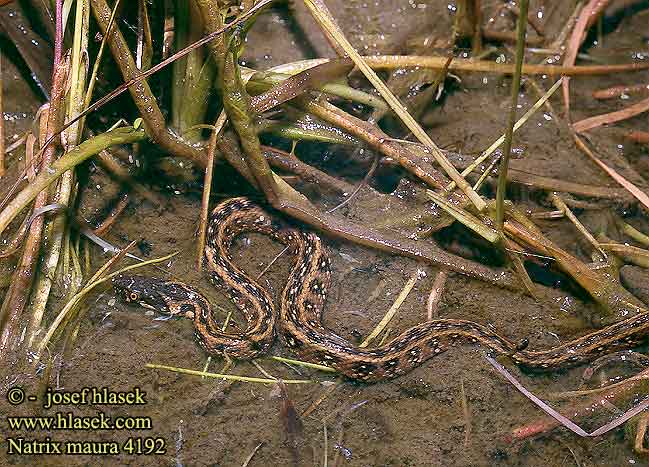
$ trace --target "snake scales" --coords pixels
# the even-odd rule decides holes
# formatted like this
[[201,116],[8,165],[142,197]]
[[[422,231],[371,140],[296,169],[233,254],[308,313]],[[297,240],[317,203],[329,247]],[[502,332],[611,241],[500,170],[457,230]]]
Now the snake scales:
[[[286,345],[304,360],[330,366],[351,379],[372,382],[396,377],[411,370],[430,358],[459,343],[478,343],[498,355],[506,355],[517,364],[530,369],[551,369],[579,364],[610,352],[640,344],[649,332],[649,313],[640,314],[546,350],[536,351],[527,350],[475,322],[455,319],[437,319],[411,327],[390,342],[374,349],[360,349],[324,327],[321,321],[323,308],[330,283],[330,260],[317,235],[279,226],[270,215],[246,198],[233,198],[218,205],[213,211],[209,222],[204,261],[213,283],[224,290],[248,321],[248,330],[239,334],[223,332],[215,321],[208,300],[193,288],[181,282],[142,276],[117,276],[113,282],[114,288],[124,299],[172,316],[183,316],[194,320],[196,339],[209,354],[225,354],[236,359],[250,359],[265,353],[273,343],[277,326]],[[234,238],[245,232],[255,232],[267,235],[286,245],[294,256],[294,262],[281,298],[280,314],[277,318],[271,297],[265,289],[233,263],[229,252]]]

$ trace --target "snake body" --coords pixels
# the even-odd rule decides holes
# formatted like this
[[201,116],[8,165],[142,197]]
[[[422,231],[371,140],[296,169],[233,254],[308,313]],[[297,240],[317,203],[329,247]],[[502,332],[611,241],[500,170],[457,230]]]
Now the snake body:
[[[454,345],[465,343],[481,344],[496,355],[506,355],[515,363],[525,368],[548,370],[582,363],[607,353],[637,345],[649,334],[649,313],[642,313],[547,350],[530,351],[473,321],[450,319],[431,320],[410,328],[388,343],[372,349],[359,348],[322,326],[322,312],[331,279],[330,260],[317,234],[279,226],[267,212],[246,198],[234,198],[221,203],[212,212],[208,226],[207,239],[203,260],[213,283],[222,288],[248,321],[248,329],[240,334],[223,332],[213,316],[209,301],[195,289],[181,282],[142,276],[117,276],[113,285],[124,299],[172,316],[182,316],[193,319],[197,341],[208,353],[225,355],[238,359],[251,359],[265,353],[274,341],[276,320],[285,345],[306,361],[327,365],[349,378],[369,382],[398,377]],[[276,315],[271,297],[265,289],[233,263],[229,250],[235,237],[245,232],[258,232],[285,244],[293,255],[294,263],[282,293],[279,320]]]

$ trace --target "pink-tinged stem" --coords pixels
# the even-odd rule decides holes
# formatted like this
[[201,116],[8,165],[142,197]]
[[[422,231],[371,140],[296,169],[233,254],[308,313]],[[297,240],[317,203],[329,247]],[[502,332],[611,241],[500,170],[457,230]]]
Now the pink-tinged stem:
[[62,55],[63,31],[63,27],[62,23],[63,19],[63,0],[56,0],[55,11],[55,36],[54,59],[54,64],[53,69],[55,70],[60,62]]

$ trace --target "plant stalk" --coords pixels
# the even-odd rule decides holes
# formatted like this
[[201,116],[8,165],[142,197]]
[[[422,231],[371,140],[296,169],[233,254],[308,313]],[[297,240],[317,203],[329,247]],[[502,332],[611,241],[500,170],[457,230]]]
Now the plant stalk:
[[521,0],[520,5],[520,14],[518,15],[517,26],[516,63],[512,81],[511,94],[511,103],[508,124],[506,129],[503,153],[500,164],[497,189],[496,204],[496,228],[501,232],[503,228],[504,216],[504,202],[507,183],[507,174],[511,150],[514,127],[516,119],[516,111],[518,100],[518,95],[520,90],[521,74],[524,56],[525,44],[525,35],[527,23],[528,6],[529,4],[528,0]]

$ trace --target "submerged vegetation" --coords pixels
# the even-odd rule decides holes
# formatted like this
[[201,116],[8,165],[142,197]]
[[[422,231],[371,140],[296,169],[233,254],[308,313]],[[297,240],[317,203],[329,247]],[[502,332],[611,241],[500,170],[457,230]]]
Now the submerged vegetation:
[[[409,258],[435,270],[428,301],[427,319],[436,318],[453,274],[484,282],[489,292],[530,295],[542,310],[566,314],[546,286],[553,282],[593,309],[592,321],[604,326],[648,311],[646,284],[649,257],[647,176],[630,161],[588,138],[602,128],[644,113],[624,135],[646,155],[648,98],[645,83],[596,91],[596,100],[625,95],[623,108],[582,119],[571,90],[577,80],[619,76],[647,83],[649,60],[586,64],[588,47],[606,40],[603,30],[606,18],[621,14],[647,16],[646,4],[631,2],[620,10],[610,1],[581,1],[543,7],[536,2],[502,2],[497,12],[480,0],[457,0],[452,24],[441,47],[411,46],[406,54],[360,54],[323,0],[305,0],[298,15],[295,2],[178,0],[128,2],[99,0],[53,1],[26,1],[29,15],[8,1],[14,15],[0,13],[0,26],[7,32],[17,20],[34,26],[22,37],[6,33],[12,46],[4,53],[28,68],[46,100],[28,130],[10,144],[0,120],[0,260],[5,264],[0,281],[0,358],[6,387],[27,374],[48,385],[63,362],[79,346],[78,337],[88,314],[83,299],[121,271],[153,264],[166,271],[170,256],[144,262],[131,252],[134,245],[111,244],[102,238],[113,225],[128,221],[128,205],[145,201],[161,209],[167,202],[164,182],[156,184],[163,158],[192,178],[191,187],[200,187],[201,207],[194,214],[198,231],[192,258],[200,270],[210,208],[221,198],[247,194],[289,220],[328,237]],[[489,136],[494,143],[474,156],[442,147],[424,123],[427,111],[454,99],[454,91],[474,76],[496,76],[509,91],[498,133]],[[579,428],[533,395],[492,359],[492,365],[555,419],[513,429],[509,442],[548,432],[560,423],[582,436],[601,435],[626,421],[635,453],[646,454],[646,357],[631,351],[624,355],[643,368],[636,376],[578,394],[623,403],[638,396],[627,412],[595,432]],[[277,10],[297,28],[307,15],[327,39],[333,58],[314,57],[263,69],[245,54],[258,20]],[[279,384],[285,434],[295,463],[303,428],[284,383],[309,384],[333,369],[314,363],[273,357],[299,374],[282,382],[255,363],[264,377],[230,375],[231,361],[218,373],[147,362],[146,368],[247,383]],[[541,165],[526,166],[516,139],[541,115],[556,128],[556,141],[544,142],[575,159],[565,167],[584,165],[607,185],[543,170]],[[119,191],[115,199],[101,199],[106,217],[94,226],[81,215],[80,201],[91,187],[88,164],[91,160]],[[423,274],[414,273],[375,330],[366,334],[360,348],[389,340],[390,322]],[[364,404],[343,408],[324,419],[324,465],[328,463],[327,423],[340,433],[333,466],[341,462],[344,418]],[[467,446],[470,441],[472,416],[462,379],[462,408]],[[641,271],[639,285],[630,284],[620,272],[628,264]],[[301,414],[306,418],[338,386],[337,382]],[[569,412],[587,418],[589,401],[571,404]],[[504,18],[511,29],[486,27],[485,17]],[[553,223],[570,222],[570,238],[554,234]],[[345,153],[343,164],[316,155],[331,150]],[[554,9],[560,10],[548,25],[538,21]],[[117,271],[120,262],[129,256],[136,264]],[[519,321],[516,309],[506,309],[507,321]],[[112,253],[107,263],[98,268],[101,251]],[[615,363],[595,361],[589,371]],[[426,37],[426,44],[441,37]]]

